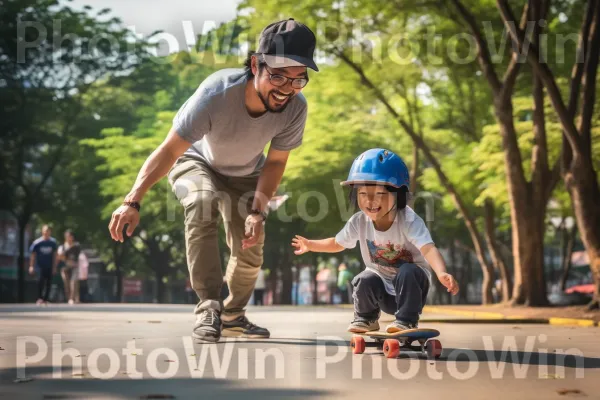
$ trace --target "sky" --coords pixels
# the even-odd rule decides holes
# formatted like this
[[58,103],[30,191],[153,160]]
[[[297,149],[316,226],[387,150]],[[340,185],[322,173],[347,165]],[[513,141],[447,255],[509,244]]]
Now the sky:
[[[62,4],[70,4],[71,8],[80,9],[87,4],[98,10],[109,7],[112,11],[110,15],[119,17],[127,27],[132,27],[137,34],[147,35],[157,30],[161,30],[175,37],[176,41],[168,45],[171,52],[186,49],[186,28],[189,36],[194,37],[207,29],[217,26],[221,23],[234,19],[236,15],[236,8],[240,0],[73,0],[69,2],[62,0]],[[161,50],[167,46],[165,40],[165,44],[161,43]],[[180,49],[174,49],[177,45]]]

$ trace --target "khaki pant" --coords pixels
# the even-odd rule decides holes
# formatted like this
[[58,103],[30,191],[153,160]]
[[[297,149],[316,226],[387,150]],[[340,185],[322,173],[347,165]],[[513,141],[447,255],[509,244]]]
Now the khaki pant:
[[[256,246],[242,251],[241,242],[245,237],[245,221],[251,208],[258,177],[227,177],[212,170],[206,163],[183,155],[169,172],[169,181],[176,196],[184,208],[186,252],[191,285],[199,298],[199,302],[195,309],[196,314],[208,307],[222,309],[222,319],[231,320],[244,314],[244,308],[250,299],[263,259],[264,231]],[[218,225],[220,216],[223,220],[227,243],[231,253],[226,270],[226,278],[230,294],[221,304],[220,294],[223,282],[223,276],[218,245]]]

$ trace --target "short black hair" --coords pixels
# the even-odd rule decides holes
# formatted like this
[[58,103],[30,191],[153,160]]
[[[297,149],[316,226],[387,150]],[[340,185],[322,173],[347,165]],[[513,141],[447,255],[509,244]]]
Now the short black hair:
[[[396,193],[397,197],[397,210],[404,210],[411,195],[406,186],[403,186],[399,188],[389,185],[383,185],[389,192]],[[354,209],[359,209],[357,192],[358,194],[358,187],[367,186],[379,186],[370,182],[366,184],[354,184],[350,185],[351,190],[349,196],[350,203],[356,208]]]
[[[254,76],[251,66],[252,56],[259,55],[254,50],[250,50],[249,52],[248,50],[247,56],[243,64],[245,73],[247,74],[248,78],[253,78]],[[261,69],[266,63],[263,58],[264,57],[258,57],[258,68]]]
[[69,234],[70,235],[74,238],[75,238],[75,235],[72,229],[67,229],[66,231],[65,229],[65,234]]

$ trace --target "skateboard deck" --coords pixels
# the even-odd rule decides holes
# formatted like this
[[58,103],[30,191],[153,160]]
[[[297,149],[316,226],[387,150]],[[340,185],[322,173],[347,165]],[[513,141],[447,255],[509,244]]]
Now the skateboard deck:
[[402,331],[394,333],[387,333],[383,331],[372,331],[361,333],[356,333],[362,336],[366,336],[375,339],[381,339],[383,340],[392,338],[393,339],[405,338],[410,339],[416,340],[423,339],[428,339],[439,336],[440,332],[434,329],[420,328],[416,328]]
[[[367,344],[364,339],[365,336],[375,340],[375,343],[370,344],[383,350],[385,356],[389,358],[394,358],[399,355],[401,349],[416,351],[433,358],[439,358],[442,353],[442,347],[439,340],[428,340],[440,335],[440,332],[434,329],[422,329],[416,328],[393,333],[388,333],[381,331],[372,331],[361,333],[354,333],[350,345],[354,354],[362,354],[367,346]],[[420,346],[412,346],[413,341],[418,341]]]

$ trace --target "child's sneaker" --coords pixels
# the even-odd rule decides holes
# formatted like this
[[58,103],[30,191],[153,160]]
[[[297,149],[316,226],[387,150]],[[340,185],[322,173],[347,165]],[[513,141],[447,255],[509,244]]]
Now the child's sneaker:
[[376,331],[380,328],[379,324],[377,320],[369,321],[363,318],[356,317],[349,326],[347,330],[348,332],[357,333],[362,333],[372,331]]
[[386,333],[397,333],[405,330],[414,329],[418,328],[418,324],[399,320],[395,320],[395,321],[386,327]]

